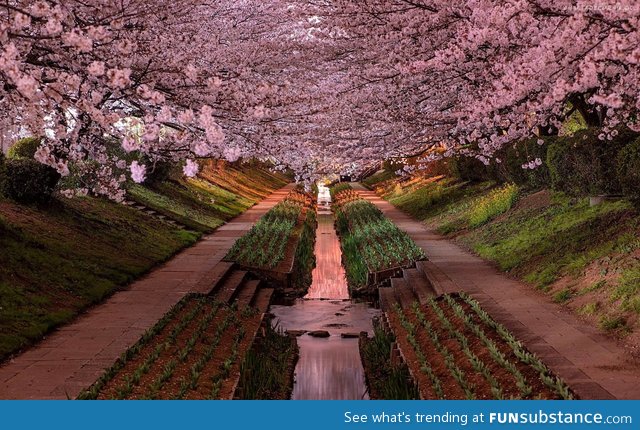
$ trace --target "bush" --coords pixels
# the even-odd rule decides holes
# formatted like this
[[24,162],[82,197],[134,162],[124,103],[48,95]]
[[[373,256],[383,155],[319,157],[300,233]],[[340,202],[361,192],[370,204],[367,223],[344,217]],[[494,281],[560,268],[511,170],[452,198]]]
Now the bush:
[[547,163],[551,180],[551,184],[554,189],[563,191],[569,194],[579,196],[605,194],[616,194],[621,192],[621,187],[616,174],[617,153],[628,143],[636,138],[637,134],[627,129],[622,129],[612,141],[604,141],[598,138],[599,129],[587,129],[579,132],[572,136],[562,137],[557,138],[549,147],[547,153]]
[[176,173],[180,170],[177,164],[171,162],[165,161],[159,161],[154,164],[149,161],[145,163],[148,167],[147,168],[147,173],[145,181],[146,184],[151,185],[162,183],[172,178],[180,178],[180,175]]
[[469,226],[473,228],[480,226],[488,222],[497,216],[509,210],[513,205],[517,198],[519,190],[517,186],[513,184],[508,184],[503,187],[494,190],[477,200],[473,206],[469,214]]
[[42,139],[33,137],[27,137],[29,138],[24,138],[17,141],[9,148],[8,154],[8,158],[13,159],[33,159],[36,152],[41,143]]
[[[538,144],[538,137],[535,138],[523,140],[500,150],[495,156],[502,161],[499,163],[495,162],[495,169],[496,175],[501,182],[508,182],[534,189],[538,189],[548,187],[550,180],[548,167],[544,162],[547,157],[547,149],[549,144],[553,141],[554,137],[547,137],[543,138],[545,144]],[[523,165],[539,158],[543,163],[535,169],[523,169]]]
[[635,198],[640,198],[640,137],[632,143],[624,147],[619,153],[616,160],[617,168],[617,176],[623,193],[628,196]]
[[52,168],[30,159],[13,159],[7,161],[6,165],[7,177],[4,189],[6,196],[23,203],[39,203],[46,202],[50,199],[57,184],[60,179],[60,175]]
[[465,181],[480,182],[494,179],[494,175],[491,174],[490,168],[474,157],[462,156],[463,155],[450,159],[448,165],[452,175]]

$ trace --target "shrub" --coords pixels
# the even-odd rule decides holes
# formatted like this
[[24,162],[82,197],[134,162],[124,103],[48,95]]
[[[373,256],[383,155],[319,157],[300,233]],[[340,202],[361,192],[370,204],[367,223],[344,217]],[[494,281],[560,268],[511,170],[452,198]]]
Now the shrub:
[[[495,169],[496,175],[500,181],[504,182],[513,183],[535,189],[546,188],[549,184],[550,180],[548,167],[544,162],[547,157],[547,149],[549,144],[553,141],[554,137],[545,137],[543,145],[538,143],[539,138],[526,139],[504,148],[496,154],[496,158],[500,159],[501,163],[495,162]],[[535,169],[525,169],[521,166],[539,158],[543,163]]]
[[640,137],[633,142],[622,149],[619,153],[616,160],[617,168],[617,176],[624,194],[634,198],[640,198]]
[[147,173],[145,181],[146,184],[151,185],[158,184],[166,181],[172,178],[178,178],[181,176],[176,173],[180,170],[177,164],[165,161],[159,161],[154,163],[152,162],[146,162],[147,166]]
[[50,199],[57,184],[60,179],[60,175],[52,168],[31,159],[13,159],[7,161],[6,165],[7,177],[4,189],[6,196],[23,203],[37,203],[46,202]]
[[488,222],[497,216],[509,210],[513,205],[517,198],[519,190],[515,184],[508,184],[500,188],[495,189],[485,196],[478,199],[474,204],[469,213],[468,217],[469,226],[473,228],[480,226]]
[[494,179],[494,175],[490,171],[489,167],[476,158],[461,155],[457,157],[450,159],[448,165],[452,175],[465,181],[479,182]]
[[620,193],[621,189],[616,173],[616,162],[618,152],[630,141],[636,138],[636,134],[627,129],[622,129],[612,141],[604,141],[598,138],[599,129],[587,129],[579,132],[572,136],[562,137],[557,138],[549,147],[547,153],[547,163],[553,188],[577,196]]
[[19,159],[23,158],[28,159],[33,159],[34,155],[41,143],[42,139],[33,137],[27,137],[29,138],[24,138],[17,141],[9,148],[8,154],[8,158],[13,159]]

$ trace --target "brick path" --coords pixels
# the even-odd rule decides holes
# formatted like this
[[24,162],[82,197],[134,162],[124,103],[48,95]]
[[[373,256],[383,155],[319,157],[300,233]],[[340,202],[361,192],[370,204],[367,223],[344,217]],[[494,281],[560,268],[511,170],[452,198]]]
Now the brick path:
[[406,231],[418,245],[422,247],[430,260],[437,268],[452,280],[459,290],[465,291],[478,300],[493,317],[508,328],[533,352],[539,355],[555,373],[562,377],[583,399],[640,399],[640,368],[628,353],[614,341],[599,333],[596,329],[582,322],[562,308],[523,283],[508,277],[480,258],[473,255],[415,220],[372,192],[364,189],[360,184],[353,184],[354,188],[379,208],[402,229]]
[[216,278],[216,271],[227,270],[225,265],[217,265],[237,238],[241,236],[265,213],[288,194],[293,185],[287,185],[221,227],[146,276],[130,285],[126,290],[116,293],[102,304],[93,308],[73,322],[53,332],[37,345],[0,367],[0,399],[58,399],[75,398],[80,391],[89,386],[127,349],[138,340],[143,333],[152,326],[175,304],[186,294],[206,287],[205,283],[197,284],[205,275],[211,279]]

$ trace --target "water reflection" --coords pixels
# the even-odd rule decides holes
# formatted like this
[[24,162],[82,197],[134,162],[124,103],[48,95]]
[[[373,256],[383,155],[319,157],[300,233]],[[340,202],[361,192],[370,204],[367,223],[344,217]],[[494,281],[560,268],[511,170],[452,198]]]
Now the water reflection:
[[339,241],[333,225],[333,216],[330,210],[330,196],[328,188],[320,185],[318,197],[318,227],[316,239],[316,267],[313,272],[313,282],[305,299],[296,300],[292,306],[272,306],[271,310],[280,326],[287,330],[317,331],[322,330],[329,332],[330,336],[326,338],[318,338],[303,334],[297,338],[300,349],[300,357],[296,367],[296,381],[292,395],[292,399],[368,399],[363,369],[360,357],[357,338],[342,338],[343,334],[356,334],[362,331],[372,332],[372,318],[380,312],[363,303],[358,303],[350,301],[344,270],[341,264],[341,253]]

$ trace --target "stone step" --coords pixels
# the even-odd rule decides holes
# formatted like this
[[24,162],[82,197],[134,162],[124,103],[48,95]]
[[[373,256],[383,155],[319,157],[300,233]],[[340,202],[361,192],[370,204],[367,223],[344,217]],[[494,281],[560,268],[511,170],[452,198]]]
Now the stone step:
[[416,268],[423,273],[432,286],[437,296],[438,295],[459,292],[461,288],[436,266],[431,261],[426,260],[424,261],[420,261],[416,263]]
[[235,295],[238,288],[245,282],[248,272],[246,271],[234,269],[223,281],[218,283],[214,288],[211,294],[215,296],[216,300],[225,303],[230,303]]
[[218,284],[225,280],[233,266],[234,263],[222,261],[218,263],[201,278],[194,286],[192,292],[204,294],[211,294]]
[[251,305],[257,309],[262,313],[266,313],[268,311],[274,291],[274,288],[260,288],[255,296],[253,301],[252,301]]
[[391,286],[394,292],[395,296],[397,300],[400,304],[402,308],[409,308],[417,299],[410,285],[406,282],[404,278],[391,278]]
[[424,274],[420,270],[413,268],[409,269],[403,269],[403,277],[413,291],[420,303],[425,303],[431,298],[437,295],[433,287]]
[[245,282],[240,288],[236,290],[235,300],[237,301],[238,307],[240,309],[250,305],[254,299],[261,282],[260,280],[250,280]]
[[391,312],[395,303],[397,303],[397,300],[395,296],[393,288],[389,287],[378,287],[380,305],[382,312]]

